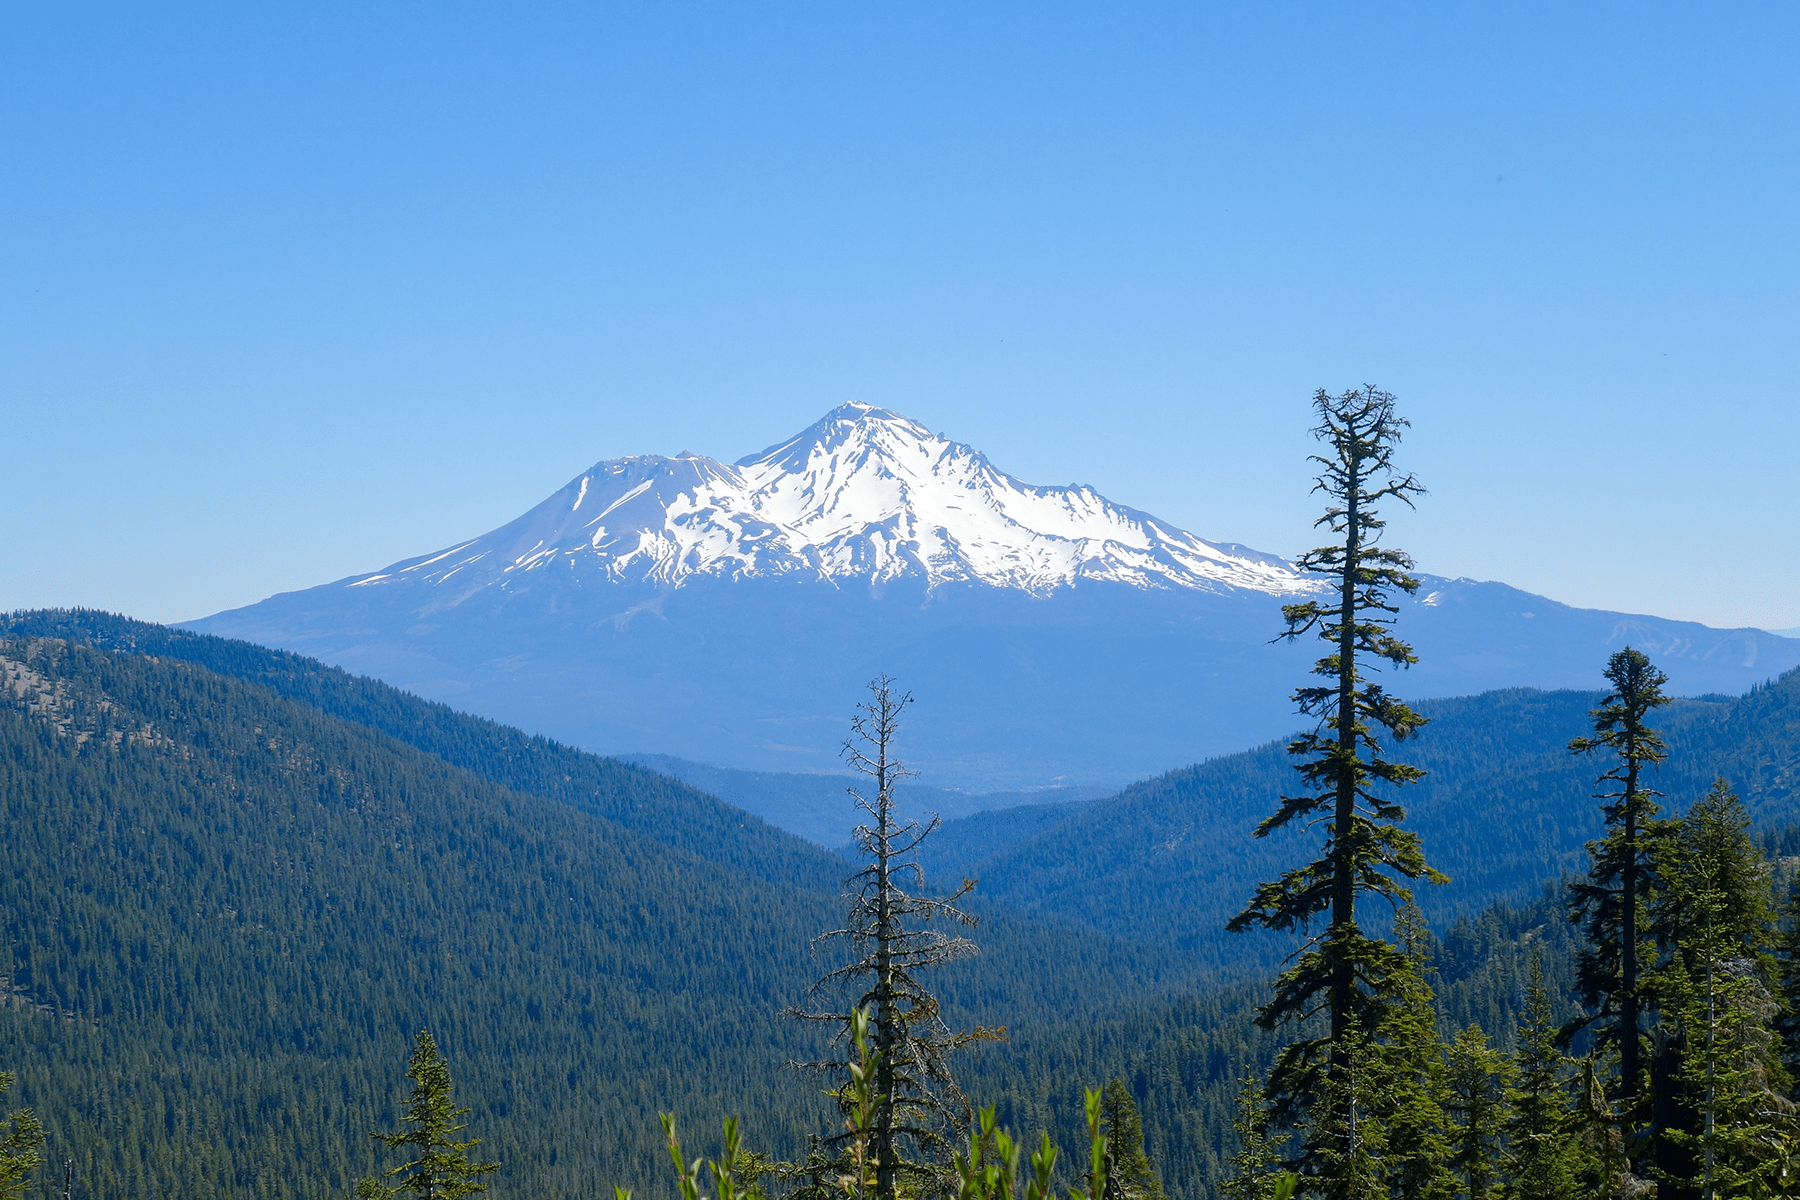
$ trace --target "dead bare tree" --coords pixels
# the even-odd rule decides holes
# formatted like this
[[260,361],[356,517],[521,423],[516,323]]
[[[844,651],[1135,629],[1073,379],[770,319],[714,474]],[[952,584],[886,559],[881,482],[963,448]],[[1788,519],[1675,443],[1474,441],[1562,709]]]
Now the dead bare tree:
[[[791,1016],[836,1026],[833,1045],[847,1047],[854,1009],[868,1014],[873,1043],[875,1108],[866,1149],[876,1183],[873,1200],[894,1200],[903,1180],[931,1192],[946,1179],[951,1140],[967,1131],[973,1112],[949,1069],[947,1055],[973,1042],[1004,1039],[1004,1031],[982,1027],[955,1033],[942,1019],[939,1001],[916,977],[921,970],[978,953],[972,940],[929,927],[934,918],[972,928],[977,919],[956,905],[976,885],[967,878],[948,896],[929,897],[915,851],[941,824],[936,814],[927,823],[897,818],[893,785],[913,774],[893,754],[901,714],[913,699],[897,690],[885,674],[869,684],[870,699],[858,704],[842,754],[865,783],[846,789],[870,820],[855,829],[855,841],[868,863],[845,883],[846,925],[818,936],[812,944],[835,942],[849,945],[853,960],[826,973],[809,991],[811,997],[843,988],[860,989],[849,1011],[787,1010]],[[791,1065],[823,1071],[846,1072],[847,1058]]]

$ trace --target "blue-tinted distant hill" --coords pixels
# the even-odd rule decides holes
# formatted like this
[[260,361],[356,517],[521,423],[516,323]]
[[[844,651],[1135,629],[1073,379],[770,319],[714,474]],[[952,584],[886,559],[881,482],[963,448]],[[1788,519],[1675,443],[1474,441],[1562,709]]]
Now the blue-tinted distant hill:
[[[716,767],[661,755],[622,755],[621,759],[672,777],[748,811],[777,826],[831,848],[848,847],[853,829],[868,820],[845,790],[860,783],[852,776],[835,773],[802,774],[748,771]],[[911,778],[895,786],[897,805],[903,819],[927,820],[933,814],[962,830],[964,822],[995,810],[1025,807],[1063,809],[1067,806],[1108,796],[1108,790],[1094,787],[1057,787],[1011,792],[975,792],[928,787]]]
[[[1313,585],[1282,559],[1229,543],[1207,541],[1078,486],[1029,486],[997,470],[981,455],[885,410],[847,404],[797,436],[733,465],[695,456],[642,456],[599,463],[520,518],[487,534],[388,567],[195,621],[190,628],[293,650],[593,752],[659,754],[747,771],[804,773],[835,770],[845,719],[871,676],[887,671],[916,695],[905,744],[924,785],[982,791],[1123,783],[1282,735],[1294,724],[1287,695],[1305,676],[1313,648],[1270,644],[1284,603]],[[1467,695],[1500,687],[1593,687],[1607,654],[1629,643],[1656,656],[1681,694],[1736,693],[1800,664],[1800,640],[1567,606],[1499,584],[1429,577],[1419,596],[1402,604],[1399,624],[1422,658],[1398,690],[1410,697]]]
[[[1245,903],[1255,883],[1309,858],[1317,837],[1294,829],[1256,840],[1251,830],[1299,780],[1281,742],[1151,778],[1045,827],[1020,810],[1020,824],[997,834],[1004,847],[984,857],[957,857],[953,872],[979,876],[984,896],[1024,911],[1185,945],[1228,958],[1223,923]],[[1500,900],[1523,904],[1565,874],[1585,870],[1584,843],[1602,834],[1594,778],[1609,765],[1602,757],[1570,755],[1569,740],[1591,730],[1589,715],[1601,692],[1512,690],[1420,704],[1431,723],[1392,752],[1429,772],[1424,782],[1397,791],[1431,861],[1451,877],[1451,884],[1416,888],[1421,903],[1438,924]],[[1668,763],[1648,776],[1669,815],[1680,813],[1722,775],[1741,795],[1756,826],[1774,830],[1800,822],[1800,670],[1739,697],[1679,701],[1656,715],[1669,747]],[[1003,826],[1013,814],[1003,811],[983,816]],[[956,846],[957,827],[951,826],[946,849]]]

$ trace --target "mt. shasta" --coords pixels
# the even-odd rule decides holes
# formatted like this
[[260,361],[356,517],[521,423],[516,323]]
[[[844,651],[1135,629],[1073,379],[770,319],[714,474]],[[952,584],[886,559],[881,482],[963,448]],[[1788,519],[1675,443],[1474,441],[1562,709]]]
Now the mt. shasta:
[[[515,521],[447,549],[192,623],[190,628],[303,652],[446,702],[604,753],[657,753],[758,770],[832,770],[850,709],[868,678],[887,671],[918,697],[901,749],[938,786],[995,787],[1117,783],[1288,733],[1299,724],[1286,698],[1316,654],[1312,646],[1272,645],[1282,601],[1319,586],[1280,557],[1198,537],[1083,488],[1029,486],[995,469],[983,455],[886,409],[846,403],[795,437],[731,464],[691,454],[602,461]],[[1738,691],[1800,663],[1800,640],[1570,607],[1498,584],[1427,577],[1417,599],[1402,600],[1399,627],[1422,661],[1393,686],[1408,698],[1469,693],[1500,686],[1596,687],[1606,654],[1629,642],[1653,655],[1682,692]]]
[[637,456],[601,462],[518,520],[464,544],[356,581],[351,586],[376,586],[416,572],[418,580],[441,584],[460,574],[455,593],[495,584],[505,587],[532,571],[569,571],[568,579],[674,588],[699,578],[789,578],[878,585],[910,575],[932,587],[973,582],[1043,595],[1081,580],[1109,580],[1139,587],[1240,588],[1277,595],[1305,586],[1281,558],[1205,541],[1143,513],[1117,506],[1087,487],[1032,487],[996,470],[984,456],[888,410],[846,403],[798,436],[730,465],[702,456]]

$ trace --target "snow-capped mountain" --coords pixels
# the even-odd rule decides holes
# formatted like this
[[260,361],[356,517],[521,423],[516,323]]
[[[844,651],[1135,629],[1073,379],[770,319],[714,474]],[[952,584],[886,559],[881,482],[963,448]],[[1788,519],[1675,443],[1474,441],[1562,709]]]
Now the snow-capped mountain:
[[848,402],[798,435],[732,465],[699,455],[627,457],[600,462],[522,517],[481,537],[354,580],[348,586],[373,587],[404,581],[446,584],[458,596],[534,573],[561,573],[570,578],[678,587],[696,577],[739,578],[787,576],[840,582],[918,576],[931,588],[950,582],[976,582],[1042,594],[1081,580],[1107,580],[1142,588],[1241,589],[1284,595],[1307,587],[1290,565],[1277,557],[1196,537],[1144,513],[1112,503],[1087,486],[1030,486],[996,469],[982,454],[886,409]]
[[[601,462],[513,522],[443,550],[191,623],[190,628],[299,651],[455,705],[604,753],[662,754],[721,766],[795,772],[835,768],[847,718],[869,678],[888,672],[916,695],[901,752],[935,786],[1006,789],[1119,783],[1289,733],[1300,725],[1288,696],[1306,680],[1316,646],[1274,644],[1283,599],[1318,586],[1280,558],[1195,536],[1080,487],[1032,487],[999,471],[980,454],[888,410],[848,403],[794,437],[733,464],[694,455],[629,457]],[[1416,599],[1401,599],[1398,626],[1421,660],[1392,685],[1410,700],[1510,686],[1596,687],[1607,654],[1627,643],[1649,652],[1683,693],[1736,692],[1800,663],[1800,642],[1767,634],[1572,608],[1495,583],[1430,578]]]

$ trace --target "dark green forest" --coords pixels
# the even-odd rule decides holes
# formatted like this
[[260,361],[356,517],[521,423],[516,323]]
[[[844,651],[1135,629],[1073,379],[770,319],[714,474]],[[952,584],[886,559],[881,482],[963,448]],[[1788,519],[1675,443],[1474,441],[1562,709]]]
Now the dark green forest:
[[[1208,944],[1254,882],[1294,855],[1305,834],[1250,835],[1271,797],[1292,789],[1292,765],[1282,742],[1210,761],[1136,784],[1105,804],[1084,809],[995,853],[953,860],[954,869],[980,876],[985,894],[1019,908],[1103,930],[1183,943],[1198,952],[1242,956],[1244,946]],[[1418,891],[1420,905],[1438,923],[1471,914],[1498,900],[1527,904],[1549,883],[1585,868],[1583,845],[1597,834],[1593,768],[1567,751],[1570,740],[1584,732],[1601,692],[1516,690],[1417,704],[1430,722],[1405,743],[1405,757],[1428,773],[1406,789],[1407,826],[1418,831],[1451,883]],[[1800,818],[1800,673],[1792,672],[1741,697],[1674,701],[1657,719],[1671,750],[1654,781],[1677,812],[1699,797],[1718,775],[1730,779],[1758,827],[1777,827]],[[977,818],[990,826],[1007,819],[1003,810]]]
[[[43,1114],[51,1156],[74,1157],[88,1195],[337,1195],[373,1164],[367,1130],[392,1118],[398,1064],[416,1028],[429,1024],[453,1058],[513,1190],[571,1197],[657,1169],[657,1109],[674,1107],[711,1126],[729,1108],[753,1114],[764,1143],[792,1151],[828,1117],[780,1066],[805,1052],[804,1032],[778,1015],[818,972],[807,941],[834,919],[841,861],[654,776],[591,759],[592,778],[623,777],[608,799],[629,819],[667,796],[712,818],[716,852],[690,827],[680,849],[573,805],[505,787],[369,728],[250,682],[169,657],[131,654],[11,632],[1,647],[9,703],[0,713],[5,748],[4,1009],[0,1056],[19,1076],[11,1099]],[[980,962],[957,969],[959,1006],[979,1019],[1033,1017],[1184,985],[1192,978],[1176,957],[1029,923],[994,921]],[[807,862],[839,864],[816,889],[789,881]],[[772,850],[761,871],[741,874],[727,864],[752,857],[760,839]],[[524,749],[503,770],[542,779]],[[60,1194],[45,1172],[40,1195]]]
[[[845,860],[674,780],[493,724],[293,655],[87,612],[17,613],[0,624],[5,872],[0,881],[0,1067],[17,1075],[2,1104],[35,1110],[47,1135],[27,1196],[59,1197],[67,1158],[80,1196],[339,1197],[386,1162],[368,1134],[399,1119],[408,1047],[423,1026],[444,1050],[499,1195],[591,1197],[618,1183],[646,1197],[672,1193],[656,1112],[677,1111],[695,1152],[711,1154],[720,1118],[741,1112],[752,1143],[790,1161],[841,1118],[819,1085],[782,1067],[817,1050],[814,1035],[781,1015],[831,963],[808,943],[840,919]],[[1081,1087],[1122,1079],[1142,1114],[1145,1145],[1170,1198],[1201,1200],[1231,1174],[1237,1096],[1245,1070],[1267,1072],[1287,1032],[1257,1028],[1266,972],[1292,947],[1273,935],[1226,936],[1223,919],[1291,848],[1248,831],[1292,772],[1274,747],[1174,773],[1009,836],[988,829],[938,859],[976,874],[979,958],[939,967],[931,979],[952,1025],[1006,1025],[1010,1040],[963,1051],[956,1066],[963,1089],[1023,1137],[1044,1129],[1070,1151],[1084,1141]],[[1423,949],[1442,1037],[1476,1022],[1501,1049],[1517,1037],[1532,954],[1543,964],[1559,1023],[1576,1016],[1579,932],[1566,916],[1562,880],[1584,869],[1581,844],[1602,834],[1591,765],[1567,755],[1600,694],[1513,692],[1420,706],[1435,719],[1406,749],[1432,772],[1411,804],[1435,860],[1457,882],[1419,894],[1437,925]],[[1678,813],[1727,773],[1776,859],[1796,854],[1791,789],[1800,754],[1800,675],[1738,698],[1679,702],[1658,715],[1671,749],[1656,783]]]

